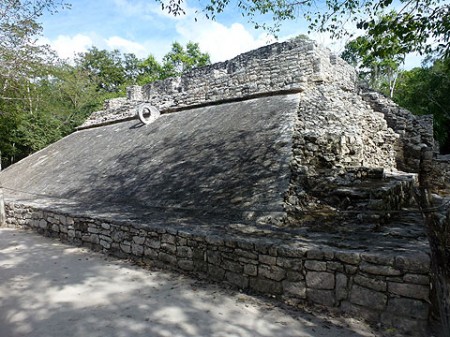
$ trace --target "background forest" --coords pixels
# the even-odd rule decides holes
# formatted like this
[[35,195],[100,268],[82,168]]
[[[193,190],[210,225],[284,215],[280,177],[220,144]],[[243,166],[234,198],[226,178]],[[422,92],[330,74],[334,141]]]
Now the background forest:
[[[1,163],[3,168],[23,158],[74,131],[92,111],[101,109],[104,100],[125,95],[126,86],[136,84],[140,85],[180,74],[193,68],[210,64],[209,54],[201,52],[198,44],[190,42],[185,46],[175,42],[170,50],[159,63],[152,54],[142,60],[131,53],[103,50],[93,47],[69,61],[59,59],[50,47],[36,43],[42,29],[38,19],[45,12],[54,12],[69,5],[59,0],[0,0],[0,145]],[[448,5],[442,7],[435,24],[428,19],[423,26],[399,25],[398,18],[392,14],[380,16],[373,11],[375,18],[369,16],[366,21],[357,23],[368,33],[350,41],[341,56],[360,70],[361,79],[369,85],[391,97],[399,104],[416,114],[434,114],[435,132],[442,153],[450,153],[450,62],[447,43],[431,46],[426,44],[430,39],[430,34],[438,40],[448,38]],[[257,20],[251,13],[273,11],[275,24],[293,17],[292,8],[263,7],[270,2],[260,2],[261,8],[242,8],[243,14],[250,14],[250,21]],[[406,71],[400,69],[407,52],[418,51],[429,56],[422,67]],[[314,16],[305,17],[311,21],[311,27],[326,31],[337,28],[337,22],[329,26],[324,24],[319,28]],[[343,6],[333,7],[328,19],[338,18],[339,10],[352,12],[356,10]],[[222,8],[205,7],[206,14],[220,13]],[[430,6],[428,1],[415,1],[416,6]],[[372,3],[378,9],[383,4],[387,6],[390,1]],[[324,14],[315,13],[319,21],[325,19]],[[417,24],[417,18],[401,18]],[[179,8],[168,8],[175,16]],[[360,2],[347,0],[346,4]],[[404,32],[397,27],[406,27]],[[426,7],[420,12],[425,13]],[[278,6],[282,3],[272,3]]]

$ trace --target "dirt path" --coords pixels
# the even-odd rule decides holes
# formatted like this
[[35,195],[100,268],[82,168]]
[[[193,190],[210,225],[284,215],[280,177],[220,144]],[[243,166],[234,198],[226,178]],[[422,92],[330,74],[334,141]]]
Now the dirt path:
[[12,229],[0,228],[0,337],[17,337],[21,336],[38,337],[130,337],[138,336],[169,337],[224,337],[228,336],[249,337],[277,336],[288,337],[369,337],[377,336],[365,326],[357,321],[333,322],[305,313],[281,309],[266,301],[170,272],[144,270],[121,261],[81,248],[77,248],[31,233]]

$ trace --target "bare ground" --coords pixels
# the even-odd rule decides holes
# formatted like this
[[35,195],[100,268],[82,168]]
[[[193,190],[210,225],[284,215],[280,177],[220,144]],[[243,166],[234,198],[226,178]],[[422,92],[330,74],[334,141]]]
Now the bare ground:
[[142,269],[122,260],[118,260],[83,248],[77,248],[28,232],[0,227],[0,337],[104,337],[164,336],[177,337],[199,337],[203,336],[220,337],[230,336],[245,337],[272,337],[276,336],[291,337],[377,337],[382,336],[363,323],[352,319],[332,318],[303,311],[296,311],[281,307],[270,301],[205,282],[191,279],[186,276],[166,271]]

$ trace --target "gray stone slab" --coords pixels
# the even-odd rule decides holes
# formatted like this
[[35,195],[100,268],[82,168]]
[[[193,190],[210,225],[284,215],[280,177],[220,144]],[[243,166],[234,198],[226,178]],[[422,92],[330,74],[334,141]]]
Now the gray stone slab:
[[[118,208],[123,215],[126,207],[130,213],[143,215],[151,209],[163,213],[177,210],[192,218],[208,213],[236,219],[241,219],[243,214],[252,213],[251,221],[276,214],[283,214],[283,196],[288,188],[290,173],[289,167],[292,131],[299,102],[299,95],[282,95],[200,108],[162,115],[157,121],[146,126],[135,120],[85,130],[76,132],[1,172],[0,179],[7,195],[20,194],[21,198],[36,200],[40,197],[69,206],[68,200],[89,205],[93,212],[103,212],[108,208]],[[176,216],[182,220],[183,216]]]

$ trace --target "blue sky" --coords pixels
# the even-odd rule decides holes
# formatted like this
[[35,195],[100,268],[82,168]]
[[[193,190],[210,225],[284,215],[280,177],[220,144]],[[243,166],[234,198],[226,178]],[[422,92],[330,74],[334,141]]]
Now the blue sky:
[[[190,41],[199,43],[201,50],[209,53],[213,62],[223,61],[276,40],[262,30],[255,30],[233,7],[229,8],[214,21],[207,20],[200,14],[196,14],[198,1],[189,1],[185,2],[186,15],[175,17],[162,11],[160,5],[153,0],[67,0],[72,4],[71,9],[63,10],[53,15],[47,14],[42,17],[44,31],[42,41],[51,45],[62,58],[71,58],[75,53],[85,51],[92,46],[109,50],[118,49],[123,52],[132,52],[142,59],[152,53],[158,60],[170,50],[172,43],[176,41],[184,44]],[[306,25],[301,18],[284,24],[279,34],[279,42],[294,36],[307,33]],[[345,41],[332,41],[327,35],[314,33],[310,37],[338,53],[342,51]]]

